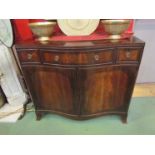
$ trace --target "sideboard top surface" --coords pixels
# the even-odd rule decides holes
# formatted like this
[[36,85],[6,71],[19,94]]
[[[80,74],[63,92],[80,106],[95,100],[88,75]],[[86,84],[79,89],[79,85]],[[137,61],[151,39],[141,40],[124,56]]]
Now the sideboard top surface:
[[16,42],[15,45],[15,46],[17,49],[30,48],[41,48],[39,49],[45,48],[62,49],[81,49],[86,48],[84,49],[95,48],[113,47],[126,46],[144,46],[145,42],[141,40],[136,37],[132,37],[128,39],[116,40],[105,40],[81,41],[51,41],[44,43],[38,42],[33,40],[25,41]]

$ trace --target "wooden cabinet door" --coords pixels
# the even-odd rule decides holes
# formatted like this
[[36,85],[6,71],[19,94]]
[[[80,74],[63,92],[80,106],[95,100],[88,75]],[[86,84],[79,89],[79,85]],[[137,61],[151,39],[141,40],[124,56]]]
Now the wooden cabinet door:
[[33,101],[35,105],[37,110],[41,110],[57,112],[64,114],[78,115],[79,113],[79,109],[76,98],[76,93],[75,70],[74,68],[70,68],[50,67],[38,67],[34,66],[36,67],[23,67],[23,69],[28,86],[32,95]]
[[84,68],[83,70],[81,67],[80,71],[82,86],[80,91],[81,109],[81,114],[84,115],[96,115],[108,112],[114,113],[116,112],[127,111],[134,84],[136,78],[137,70],[137,66],[130,67],[128,66],[106,66],[104,67]]

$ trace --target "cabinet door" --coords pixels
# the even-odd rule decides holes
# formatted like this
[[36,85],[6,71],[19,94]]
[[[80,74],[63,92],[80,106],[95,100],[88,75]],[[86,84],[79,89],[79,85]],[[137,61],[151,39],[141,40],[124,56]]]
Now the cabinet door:
[[79,110],[78,106],[76,102],[76,92],[75,73],[75,69],[73,68],[68,68],[52,67],[49,68],[45,67],[24,67],[23,69],[26,79],[28,85],[32,95],[32,97],[37,109],[41,110],[58,112],[68,114],[79,114]]
[[113,113],[117,112],[126,111],[128,108],[128,106],[134,85],[134,84],[136,77],[137,72],[137,68],[136,66],[132,67],[126,66],[105,66],[105,69],[104,67],[96,68],[90,68],[80,69],[80,72],[82,85],[80,93],[81,97],[80,96],[81,102],[81,114],[84,115],[92,115],[109,112]]

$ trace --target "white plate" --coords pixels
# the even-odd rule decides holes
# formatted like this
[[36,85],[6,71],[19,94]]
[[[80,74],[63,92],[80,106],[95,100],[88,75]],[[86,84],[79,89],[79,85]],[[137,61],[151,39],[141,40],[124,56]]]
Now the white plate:
[[11,47],[13,43],[13,36],[12,27],[9,19],[0,19],[0,44],[3,44],[7,46],[7,47]]
[[78,36],[89,35],[95,31],[99,23],[99,19],[58,19],[57,21],[60,28],[63,32],[64,33],[69,36]]

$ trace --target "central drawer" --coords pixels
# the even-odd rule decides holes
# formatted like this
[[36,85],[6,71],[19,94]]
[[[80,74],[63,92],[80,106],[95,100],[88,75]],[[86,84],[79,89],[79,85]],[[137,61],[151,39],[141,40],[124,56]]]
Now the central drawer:
[[81,51],[75,52],[70,52],[66,51],[64,52],[48,51],[42,51],[43,59],[43,63],[46,64],[54,64],[71,65],[83,65],[100,64],[111,64],[113,63],[114,51],[113,49],[109,49],[107,50],[89,51],[84,51],[86,52]]

